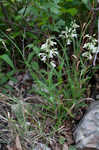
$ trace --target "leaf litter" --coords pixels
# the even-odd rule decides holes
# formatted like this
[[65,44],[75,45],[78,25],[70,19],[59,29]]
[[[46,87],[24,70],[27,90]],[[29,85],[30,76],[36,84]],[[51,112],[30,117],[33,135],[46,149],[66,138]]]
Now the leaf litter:
[[[8,94],[2,94],[2,91],[0,94],[0,145],[2,150],[5,146],[5,150],[31,150],[34,148],[38,150],[41,150],[40,146],[48,150],[50,149],[53,150],[71,150],[75,147],[70,148],[70,146],[74,144],[73,136],[72,135],[74,125],[75,127],[75,122],[74,120],[70,118],[70,119],[64,121],[61,126],[55,129],[55,127],[57,120],[50,115],[48,117],[46,112],[44,117],[42,112],[46,110],[41,106],[45,105],[49,105],[46,101],[39,96],[34,93],[33,95],[27,93],[34,85],[32,79],[26,74],[20,74],[18,75],[17,76],[17,82],[15,83],[11,81],[8,82],[9,85],[13,87],[13,89],[12,94],[8,89]],[[80,109],[81,114],[80,114],[76,117],[79,119],[75,121],[79,121],[83,114],[83,110]],[[9,96],[9,93],[13,95],[15,96]],[[77,111],[76,114],[77,116]]]

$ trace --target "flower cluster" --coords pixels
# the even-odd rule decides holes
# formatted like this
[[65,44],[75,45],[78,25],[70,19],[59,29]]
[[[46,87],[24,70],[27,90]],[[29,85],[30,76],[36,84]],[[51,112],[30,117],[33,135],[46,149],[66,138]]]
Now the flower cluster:
[[71,22],[70,27],[67,27],[67,25],[64,32],[63,30],[59,36],[59,37],[63,37],[61,38],[66,39],[66,44],[69,45],[72,43],[72,39],[75,38],[77,38],[77,33],[76,29],[80,26],[76,24],[75,21],[75,20]]
[[96,53],[98,48],[97,45],[97,41],[94,37],[96,35],[93,35],[93,37],[89,35],[88,33],[87,36],[86,34],[84,38],[88,38],[88,42],[83,45],[83,48],[87,50],[87,51],[82,54],[83,57],[85,57],[90,60],[92,59],[92,54],[95,54]]
[[55,61],[53,60],[55,56],[56,57],[58,54],[57,48],[54,47],[58,44],[52,40],[54,40],[54,38],[53,37],[49,37],[43,45],[42,43],[41,49],[42,51],[39,55],[41,59],[44,63],[48,61],[49,59],[50,61],[50,65],[51,63],[52,67],[56,67]]
[[[58,57],[58,52],[57,47],[56,49],[57,43],[55,42],[55,38],[53,37],[49,37],[43,45],[42,43],[41,49],[41,53],[39,55],[41,59],[41,61],[45,62],[43,63],[48,62],[50,62],[51,66],[55,68],[56,66],[54,59],[57,55]],[[67,27],[67,25],[64,32],[63,30],[59,36],[60,38],[61,36],[61,38],[66,40],[66,44],[69,45],[72,43],[72,39],[75,38],[77,38],[77,34],[76,29],[80,26],[76,24],[75,21],[75,20],[71,22],[70,27]]]

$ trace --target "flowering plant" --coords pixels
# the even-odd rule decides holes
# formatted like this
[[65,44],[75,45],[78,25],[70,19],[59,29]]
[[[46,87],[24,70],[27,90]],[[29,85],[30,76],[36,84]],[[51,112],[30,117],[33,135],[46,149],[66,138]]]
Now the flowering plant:
[[86,34],[84,38],[88,38],[88,42],[86,42],[83,46],[83,48],[87,50],[86,52],[82,53],[82,56],[88,58],[86,59],[90,60],[94,57],[91,56],[96,53],[98,48],[97,46],[97,42],[98,42],[94,37],[96,35],[93,35],[93,37],[89,35],[90,34]]
[[[45,64],[46,62],[50,63],[50,64],[54,69],[56,66],[55,57],[57,57],[59,53],[58,54],[57,44],[56,40],[57,41],[55,37],[49,37],[44,44],[41,45],[41,53],[40,51],[39,56],[42,62],[43,61]],[[91,60],[93,57],[93,53],[94,55],[97,51],[97,41],[94,36],[96,35],[91,36],[88,34],[87,33],[84,37],[85,40],[85,38],[89,39],[87,41],[89,42],[85,42],[83,46],[83,49],[87,51],[84,51],[82,54],[83,58],[84,57],[88,59],[89,60]],[[62,39],[65,40],[66,44],[66,46],[69,46],[72,42],[74,37],[75,38],[77,39],[77,28],[79,28],[79,25],[76,24],[75,20],[70,23],[70,27],[66,26],[65,28],[66,29],[60,32],[62,33],[58,36]]]
[[55,58],[58,54],[57,48],[55,46],[58,44],[52,40],[54,40],[54,37],[49,37],[44,44],[42,44],[41,48],[42,52],[40,53],[39,54],[39,55],[41,59],[44,63],[49,60],[50,60],[50,65],[51,63],[52,67],[56,67],[55,61],[54,60],[54,56]]
[[62,31],[60,35],[58,36],[61,37],[66,40],[66,44],[69,45],[72,43],[72,39],[75,38],[77,38],[77,33],[76,29],[80,26],[76,24],[75,20],[71,22],[70,27],[65,26],[67,27],[65,27],[65,31]]
[[[54,37],[49,37],[44,44],[41,45],[41,53],[39,54],[41,61],[43,61],[45,63],[48,61],[50,61],[51,66],[55,68],[56,66],[54,59],[54,58],[58,56],[58,50],[56,46],[57,46],[57,42],[56,44],[55,39]],[[77,38],[77,34],[76,29],[80,26],[76,24],[75,20],[71,22],[70,27],[67,27],[67,25],[64,32],[63,30],[59,36],[60,38],[61,36],[61,38],[66,40],[66,44],[69,45],[71,44],[73,38]]]

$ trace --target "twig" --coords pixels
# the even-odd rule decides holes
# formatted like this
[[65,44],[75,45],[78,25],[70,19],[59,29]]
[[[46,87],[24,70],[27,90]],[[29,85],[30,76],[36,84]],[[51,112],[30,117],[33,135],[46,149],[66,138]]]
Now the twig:
[[23,99],[24,102],[31,101],[34,103],[38,104],[42,104],[47,105],[47,104],[40,96],[36,95],[34,96],[30,96],[28,97]]
[[81,99],[78,103],[72,105],[72,108],[71,106],[70,110],[71,112],[73,108],[74,110],[75,105],[77,105],[84,101],[96,101],[92,98],[85,98]]

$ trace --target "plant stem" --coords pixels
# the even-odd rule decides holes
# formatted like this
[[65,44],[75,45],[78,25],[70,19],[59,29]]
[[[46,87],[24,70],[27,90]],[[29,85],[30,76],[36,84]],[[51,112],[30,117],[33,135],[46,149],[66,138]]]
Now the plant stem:
[[[98,53],[99,53],[99,15],[98,17],[98,47],[93,61],[93,66],[95,66]],[[98,5],[99,4],[99,0],[97,0]]]

